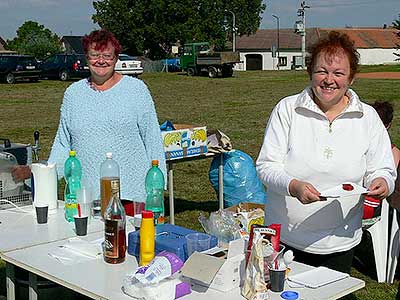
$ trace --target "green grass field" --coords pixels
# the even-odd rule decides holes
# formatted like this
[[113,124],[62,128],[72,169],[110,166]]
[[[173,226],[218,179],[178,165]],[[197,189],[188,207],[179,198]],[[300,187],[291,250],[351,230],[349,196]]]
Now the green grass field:
[[[173,123],[190,123],[219,129],[231,138],[234,148],[241,150],[256,158],[262,142],[265,126],[270,112],[276,103],[283,97],[300,92],[308,83],[308,77],[304,71],[250,71],[235,73],[233,78],[210,79],[206,77],[191,77],[176,73],[145,73],[141,77],[148,85],[154,99],[160,123],[170,119]],[[0,84],[0,137],[9,138],[12,142],[33,143],[33,132],[38,129],[41,134],[41,159],[47,159],[58,124],[60,106],[64,90],[71,82],[48,81],[44,80],[37,83],[20,83],[13,85]],[[209,159],[200,161],[176,164],[174,176],[176,224],[201,229],[196,217],[201,211],[210,212],[218,209],[217,197],[208,180]],[[400,144],[400,128],[399,124],[400,112],[400,80],[366,79],[357,79],[353,85],[354,89],[365,102],[373,102],[377,100],[388,100],[393,103],[396,111],[394,121],[390,133],[394,143]],[[361,259],[365,262],[365,268],[353,269],[353,275],[366,281],[366,288],[353,294],[345,299],[395,299],[398,281],[394,285],[378,284],[375,279],[372,247],[367,239],[360,247],[363,251]],[[365,67],[360,71],[392,71],[399,70],[398,66],[390,67]],[[0,286],[0,294],[4,294],[3,290],[4,282]]]

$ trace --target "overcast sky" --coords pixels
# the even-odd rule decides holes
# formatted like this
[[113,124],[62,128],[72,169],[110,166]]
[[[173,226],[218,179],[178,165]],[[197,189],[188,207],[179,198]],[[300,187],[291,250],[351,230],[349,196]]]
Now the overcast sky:
[[[16,30],[27,20],[35,21],[61,36],[66,35],[82,35],[88,33],[98,26],[92,22],[91,17],[94,12],[92,0],[0,0],[0,36],[7,40],[16,37]],[[399,18],[400,10],[400,0],[309,0],[305,2],[310,8],[306,10],[306,27],[321,27],[338,28],[347,26],[358,27],[380,27],[384,24],[390,25],[395,20]],[[297,10],[300,6],[301,0],[263,0],[267,7],[264,13],[261,28],[276,28],[276,20],[270,15],[274,14],[280,17],[280,28],[293,28],[294,22],[298,19]]]

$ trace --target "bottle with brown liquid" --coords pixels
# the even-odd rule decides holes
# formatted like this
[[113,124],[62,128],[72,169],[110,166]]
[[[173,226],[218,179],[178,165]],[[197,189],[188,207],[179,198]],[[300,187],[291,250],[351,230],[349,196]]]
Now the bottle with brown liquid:
[[126,214],[123,206],[117,194],[114,194],[111,199],[108,205],[104,215],[105,219],[105,237],[104,254],[104,258],[105,262],[109,263],[114,264],[122,263],[125,259],[126,249]]
[[106,160],[101,164],[100,171],[100,178],[101,210],[101,214],[104,220],[105,217],[104,214],[112,196],[117,194],[119,199],[120,187],[120,174],[119,167],[116,161],[112,159],[113,157],[111,152],[106,153],[106,154]]

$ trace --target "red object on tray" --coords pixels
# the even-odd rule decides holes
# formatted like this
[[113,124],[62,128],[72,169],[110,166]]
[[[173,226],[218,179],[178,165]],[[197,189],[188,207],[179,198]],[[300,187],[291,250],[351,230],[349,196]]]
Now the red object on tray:
[[350,184],[343,184],[342,186],[343,190],[350,191],[351,191],[355,188]]

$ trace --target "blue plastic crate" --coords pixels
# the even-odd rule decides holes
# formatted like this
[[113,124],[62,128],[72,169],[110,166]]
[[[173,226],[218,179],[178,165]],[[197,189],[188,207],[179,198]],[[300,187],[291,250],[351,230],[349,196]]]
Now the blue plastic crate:
[[[164,224],[156,226],[156,237],[155,250],[156,254],[157,254],[164,250],[170,252],[175,253],[182,261],[186,261],[188,257],[187,253],[187,249],[185,235],[192,233],[196,233],[196,231],[175,225],[169,224]],[[139,231],[135,231],[128,234],[128,253],[139,258],[140,244],[140,236]],[[215,236],[211,236],[211,247],[215,247],[217,244],[217,239]]]

